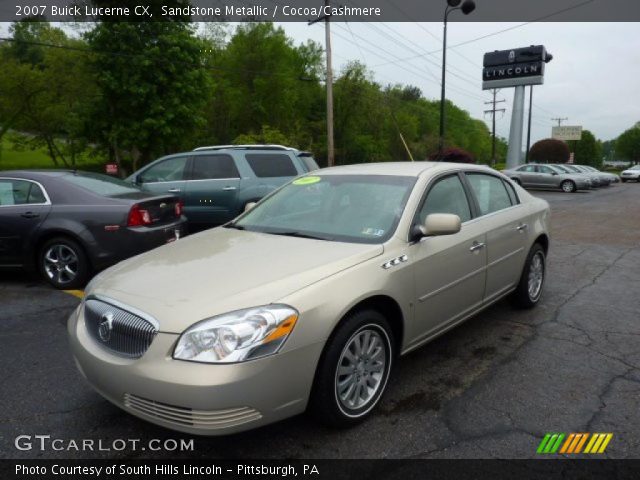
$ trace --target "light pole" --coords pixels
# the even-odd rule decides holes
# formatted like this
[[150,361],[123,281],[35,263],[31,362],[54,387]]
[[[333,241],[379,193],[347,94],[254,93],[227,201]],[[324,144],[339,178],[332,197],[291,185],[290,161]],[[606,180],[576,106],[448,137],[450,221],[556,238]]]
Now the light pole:
[[473,11],[474,11],[476,6],[474,0],[466,0],[460,5],[463,0],[447,0],[447,5],[445,10],[444,19],[443,44],[442,72],[441,89],[440,116],[439,149],[439,159],[441,158],[444,146],[445,120],[445,102],[446,80],[446,64],[447,42],[447,28],[448,14],[456,10],[461,10],[463,14],[467,15]]

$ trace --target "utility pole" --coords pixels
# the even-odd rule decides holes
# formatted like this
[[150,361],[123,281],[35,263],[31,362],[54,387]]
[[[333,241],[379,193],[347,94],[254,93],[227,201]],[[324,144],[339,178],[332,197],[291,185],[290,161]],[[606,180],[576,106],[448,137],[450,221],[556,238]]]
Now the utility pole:
[[[333,104],[333,83],[332,60],[330,22],[330,15],[323,15],[315,20],[307,22],[309,26],[321,21],[325,21],[325,44],[326,66],[326,91],[327,97],[326,101],[327,131],[327,159],[328,167],[335,166],[335,160],[334,135]],[[325,0],[325,6],[329,7],[330,3],[329,0]]]
[[558,126],[562,126],[561,125],[563,121],[567,121],[569,119],[566,117],[561,118],[557,117],[559,118],[551,118],[552,121],[556,121],[558,122]]
[[530,146],[531,136],[532,117],[533,85],[530,85],[530,93],[528,119],[527,144],[525,154],[525,163],[528,163]]
[[505,113],[506,108],[496,109],[496,104],[505,102],[505,99],[500,100],[496,100],[496,97],[499,90],[497,89],[493,89],[493,100],[488,102],[483,102],[488,105],[492,105],[492,108],[483,112],[486,114],[492,114],[492,165],[496,165],[496,113],[498,112]]

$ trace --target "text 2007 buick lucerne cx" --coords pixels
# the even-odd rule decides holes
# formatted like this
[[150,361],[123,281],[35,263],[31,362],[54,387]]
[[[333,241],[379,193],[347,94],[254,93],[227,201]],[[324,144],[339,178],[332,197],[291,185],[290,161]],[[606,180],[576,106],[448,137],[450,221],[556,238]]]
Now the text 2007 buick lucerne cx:
[[86,296],[67,323],[72,349],[79,370],[101,395],[128,412],[161,426],[194,434],[223,434],[258,427],[311,409],[321,420],[334,425],[350,425],[365,418],[381,399],[395,358],[428,342],[508,294],[519,307],[534,307],[542,296],[549,237],[549,206],[492,169],[475,165],[419,162],[354,165],[321,170],[291,181],[224,226],[188,237],[125,261],[99,274],[86,289]]

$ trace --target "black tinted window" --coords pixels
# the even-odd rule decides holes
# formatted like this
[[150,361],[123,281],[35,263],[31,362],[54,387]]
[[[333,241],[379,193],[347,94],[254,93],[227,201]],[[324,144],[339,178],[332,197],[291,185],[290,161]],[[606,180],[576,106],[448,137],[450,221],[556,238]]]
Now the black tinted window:
[[280,154],[247,154],[245,157],[251,168],[257,177],[293,177],[298,175],[298,174],[292,161],[288,155]]
[[309,172],[316,170],[320,168],[314,158],[310,156],[306,155],[301,155],[297,157],[302,161]]
[[430,190],[420,211],[419,218],[420,222],[424,223],[428,215],[438,213],[454,214],[460,217],[461,222],[465,222],[471,219],[471,213],[469,203],[460,179],[457,175],[453,175],[438,181]]
[[196,180],[211,179],[218,179],[239,178],[239,174],[234,161],[232,157],[228,155],[204,155],[202,156],[195,156],[193,162],[193,168],[192,179]]

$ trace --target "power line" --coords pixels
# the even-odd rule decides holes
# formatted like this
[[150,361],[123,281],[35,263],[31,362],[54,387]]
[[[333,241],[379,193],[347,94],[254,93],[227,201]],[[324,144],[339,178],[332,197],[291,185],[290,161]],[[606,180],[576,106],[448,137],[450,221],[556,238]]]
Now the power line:
[[504,114],[507,110],[505,108],[497,109],[496,106],[499,103],[506,103],[505,99],[498,100],[496,99],[499,89],[493,89],[493,100],[488,102],[483,103],[492,105],[492,108],[483,112],[486,114],[490,113],[492,117],[492,164],[495,165],[496,161],[496,113],[500,112]]
[[[553,12],[530,21],[477,37],[449,46],[448,49],[453,49],[479,41],[488,38],[510,31],[520,28],[524,26],[542,21],[555,16],[587,5],[597,0],[586,0],[578,4]],[[441,52],[442,48],[414,56],[402,58],[395,60],[387,64],[407,61],[416,58]],[[377,65],[382,67],[383,64]]]

